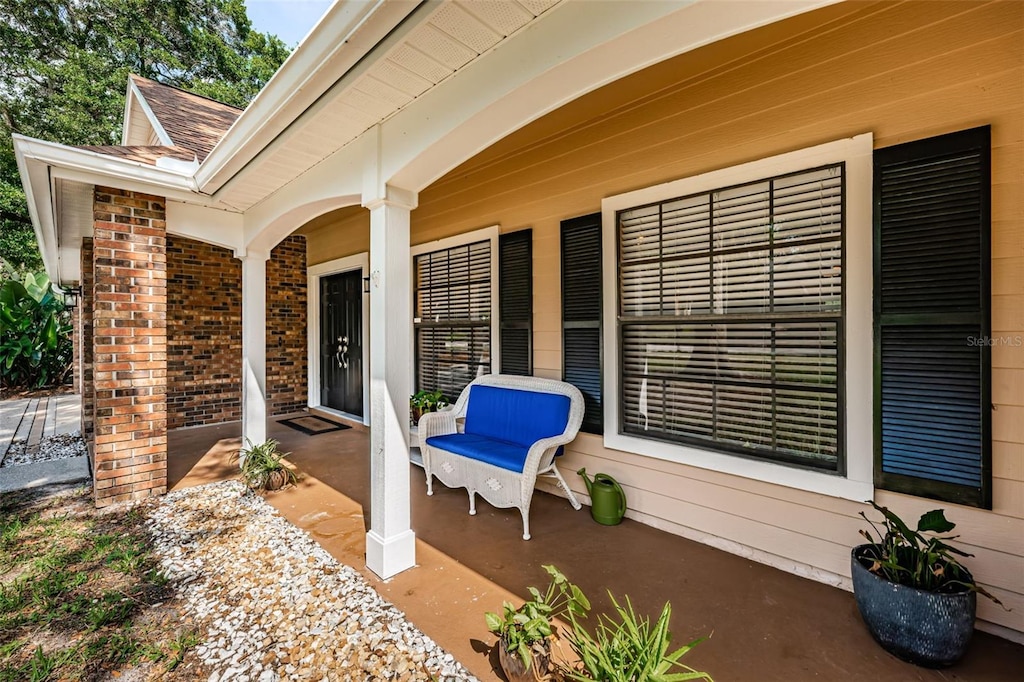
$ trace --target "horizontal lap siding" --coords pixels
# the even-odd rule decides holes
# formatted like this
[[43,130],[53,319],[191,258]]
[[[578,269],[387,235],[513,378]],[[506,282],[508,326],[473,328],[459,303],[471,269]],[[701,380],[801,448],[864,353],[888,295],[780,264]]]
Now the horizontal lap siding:
[[[534,228],[534,365],[537,376],[561,377],[558,238],[560,220],[598,211],[603,197],[869,131],[879,147],[987,124],[992,124],[993,331],[996,336],[1024,338],[1024,64],[1024,2],[842,3],[720,42],[653,67],[581,98],[492,146],[423,191],[413,218],[413,241],[419,243],[497,223],[505,231]],[[748,551],[785,568],[849,577],[849,548],[859,542],[861,504],[606,449],[598,436],[581,435],[569,450],[563,469],[571,472],[582,466],[612,474],[625,484],[633,514],[649,523],[737,551]],[[1007,612],[979,599],[980,617],[1024,633],[1024,347],[993,347],[993,512],[961,507],[879,491],[877,499],[909,517],[943,505],[956,523],[977,577],[1013,609]],[[310,236],[309,248],[321,261],[347,254],[350,244],[363,242],[368,220],[349,217],[344,229],[321,229]],[[583,493],[578,477],[570,476],[569,485]]]

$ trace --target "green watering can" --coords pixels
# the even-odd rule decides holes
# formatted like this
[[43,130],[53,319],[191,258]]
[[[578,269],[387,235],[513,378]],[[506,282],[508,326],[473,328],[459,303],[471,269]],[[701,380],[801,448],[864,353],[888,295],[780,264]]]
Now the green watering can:
[[584,480],[588,493],[592,499],[591,513],[594,520],[603,525],[617,525],[622,521],[626,508],[626,501],[624,492],[618,482],[609,475],[601,473],[595,474],[592,480],[587,477],[585,468],[576,471]]

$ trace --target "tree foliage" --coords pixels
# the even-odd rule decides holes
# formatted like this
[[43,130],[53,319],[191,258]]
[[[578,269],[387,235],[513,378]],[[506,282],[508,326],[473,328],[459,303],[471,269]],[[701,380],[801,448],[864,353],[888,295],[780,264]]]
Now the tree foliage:
[[54,290],[46,273],[15,273],[9,270],[0,270],[0,388],[37,388],[63,384],[71,368],[73,351],[71,317],[61,297]]
[[12,132],[71,145],[119,144],[128,74],[133,73],[244,108],[288,56],[288,48],[276,37],[253,30],[243,0],[0,0],[0,257],[21,267],[38,268],[40,264],[13,153]]

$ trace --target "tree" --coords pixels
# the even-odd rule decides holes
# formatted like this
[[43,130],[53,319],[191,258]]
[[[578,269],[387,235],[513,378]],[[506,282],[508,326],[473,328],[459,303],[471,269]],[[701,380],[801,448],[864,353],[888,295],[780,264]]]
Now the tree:
[[38,270],[41,265],[14,156],[11,133],[17,133],[70,145],[119,144],[128,74],[133,73],[244,108],[288,56],[289,50],[279,38],[253,30],[243,0],[0,0],[0,257],[17,266]]

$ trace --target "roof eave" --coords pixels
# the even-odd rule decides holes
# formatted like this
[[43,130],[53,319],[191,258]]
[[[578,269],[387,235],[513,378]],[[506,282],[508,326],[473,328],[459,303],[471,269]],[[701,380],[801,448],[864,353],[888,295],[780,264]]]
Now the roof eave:
[[386,36],[422,3],[418,0],[349,0],[334,3],[228,131],[202,163],[196,174],[197,185],[203,193],[213,194],[294,121],[342,76],[362,59]]
[[62,245],[54,195],[54,181],[58,178],[96,185],[108,184],[121,188],[156,194],[177,200],[206,203],[205,198],[197,192],[193,175],[130,160],[105,155],[90,151],[15,134],[13,138],[15,154],[28,206],[29,212],[46,271],[52,280],[61,284],[66,283],[60,264],[59,249],[68,246],[76,249],[79,245]]

